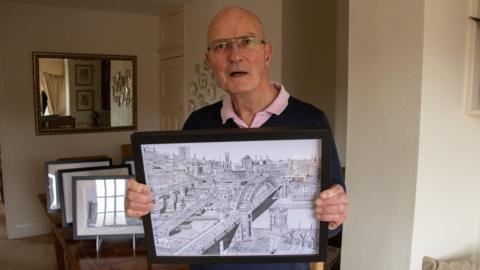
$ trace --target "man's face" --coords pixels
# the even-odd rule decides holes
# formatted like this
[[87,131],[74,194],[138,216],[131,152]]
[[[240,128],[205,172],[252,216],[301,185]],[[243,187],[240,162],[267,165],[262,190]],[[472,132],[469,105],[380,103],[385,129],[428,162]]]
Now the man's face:
[[271,45],[262,43],[263,35],[261,26],[255,18],[248,14],[240,12],[229,12],[214,19],[210,26],[208,35],[209,49],[206,53],[206,57],[220,85],[231,95],[247,93],[258,89],[262,82],[268,81],[268,67],[271,56]]

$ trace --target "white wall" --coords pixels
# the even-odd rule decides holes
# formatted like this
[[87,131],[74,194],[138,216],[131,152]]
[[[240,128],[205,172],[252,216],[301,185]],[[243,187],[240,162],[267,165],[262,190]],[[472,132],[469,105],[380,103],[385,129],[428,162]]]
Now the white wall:
[[120,144],[129,143],[131,132],[113,132],[65,135],[35,136],[31,52],[36,51],[65,52],[136,55],[138,63],[138,126],[140,130],[155,130],[159,128],[158,97],[158,87],[159,61],[157,53],[158,45],[159,21],[157,17],[100,12],[28,5],[0,2],[0,51],[3,82],[0,95],[1,114],[0,141],[2,148],[2,164],[6,204],[7,234],[10,239],[48,232],[46,217],[37,199],[37,194],[44,191],[43,162],[61,157],[106,154],[113,157],[115,163],[120,161]]
[[392,0],[386,1],[366,0],[361,3],[350,1],[348,129],[347,136],[347,178],[352,208],[350,217],[345,227],[341,269],[420,269],[424,255],[444,259],[459,259],[480,256],[480,195],[480,174],[476,155],[480,150],[480,117],[463,114],[466,73],[468,13],[469,0],[440,0],[408,1]]
[[409,268],[415,197],[418,140],[420,113],[420,94],[422,85],[423,15],[423,1],[413,0],[365,0],[349,2],[349,54],[347,144],[347,173],[346,178],[351,206],[350,215],[344,227],[342,253],[342,270],[356,270],[360,269],[379,270],[404,270]]
[[464,115],[464,96],[466,73],[468,9],[470,0],[425,0],[424,46],[423,61],[423,74],[418,167],[414,225],[410,269],[420,269],[422,257],[426,255],[444,259],[467,257],[473,257],[480,247],[480,177],[478,152],[480,154],[480,116]]
[[[225,7],[235,5],[244,7],[256,13],[262,19],[267,42],[271,43],[273,47],[273,52],[272,61],[270,65],[270,80],[281,82],[282,76],[281,70],[282,66],[282,1],[274,0],[264,0],[260,1],[250,0],[206,0],[202,1],[193,1],[189,4],[185,5],[185,58],[186,82],[185,87],[188,87],[188,82],[197,81],[199,76],[195,75],[194,66],[196,63],[203,67],[204,56],[207,46],[207,30],[209,22],[218,11]],[[221,96],[225,93],[221,91],[217,96]],[[184,106],[188,109],[188,103]]]

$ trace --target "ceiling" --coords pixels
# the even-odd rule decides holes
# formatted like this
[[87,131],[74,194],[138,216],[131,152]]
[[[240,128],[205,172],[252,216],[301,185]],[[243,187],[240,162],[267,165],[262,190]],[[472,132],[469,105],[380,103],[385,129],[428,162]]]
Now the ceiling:
[[75,8],[92,10],[116,12],[158,16],[160,17],[169,15],[178,10],[185,4],[192,0],[0,0],[0,1],[31,4],[46,6],[50,6],[70,8]]

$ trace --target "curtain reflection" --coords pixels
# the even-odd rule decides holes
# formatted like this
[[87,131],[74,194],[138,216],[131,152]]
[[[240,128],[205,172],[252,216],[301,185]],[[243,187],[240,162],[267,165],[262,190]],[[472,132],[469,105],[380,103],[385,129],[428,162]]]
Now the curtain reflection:
[[64,115],[66,110],[65,101],[64,103],[65,97],[65,77],[63,76],[50,74],[42,71],[40,79],[41,89],[43,91],[47,94],[47,101],[48,99],[47,105],[49,114],[54,115]]

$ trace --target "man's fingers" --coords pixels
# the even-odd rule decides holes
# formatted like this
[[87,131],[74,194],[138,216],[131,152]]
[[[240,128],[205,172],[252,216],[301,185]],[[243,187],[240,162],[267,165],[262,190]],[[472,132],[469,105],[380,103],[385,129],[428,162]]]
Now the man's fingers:
[[349,204],[347,195],[344,193],[343,193],[331,198],[325,199],[317,198],[315,201],[315,206],[319,207],[321,206],[322,207],[331,205],[342,204]]
[[319,207],[315,207],[315,213],[334,214],[341,214],[346,212],[347,210],[347,205],[345,204],[336,204],[334,205],[325,206]]
[[137,182],[135,179],[132,178],[128,180],[127,185],[127,189],[140,193],[148,193],[149,191],[148,187],[145,185]]
[[144,211],[136,211],[138,210],[127,209],[126,213],[128,215],[126,216],[133,217],[141,217],[149,213],[150,212]]
[[132,201],[140,203],[147,204],[153,201],[153,199],[150,194],[145,194],[128,190],[127,193],[127,197],[128,201]]
[[325,199],[332,198],[340,194],[345,193],[345,192],[342,186],[338,184],[330,188],[321,192],[319,196],[321,199]]
[[337,222],[330,222],[328,226],[329,231],[330,230],[333,230],[337,228],[339,225]]
[[341,219],[341,215],[339,214],[329,214],[317,213],[316,216],[317,219],[321,221],[328,222],[336,221]]
[[149,212],[154,208],[154,204],[151,202],[147,204],[140,203],[133,201],[127,201],[127,207],[125,208],[130,209],[136,211]]

